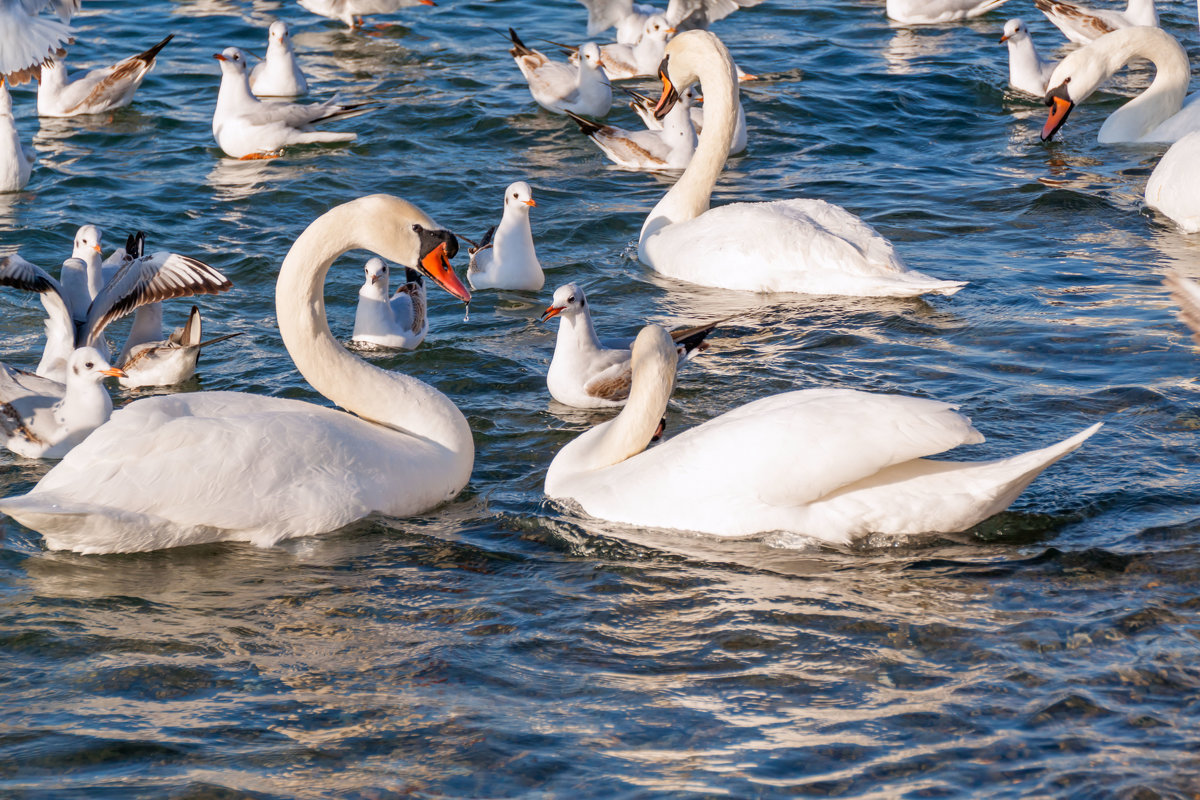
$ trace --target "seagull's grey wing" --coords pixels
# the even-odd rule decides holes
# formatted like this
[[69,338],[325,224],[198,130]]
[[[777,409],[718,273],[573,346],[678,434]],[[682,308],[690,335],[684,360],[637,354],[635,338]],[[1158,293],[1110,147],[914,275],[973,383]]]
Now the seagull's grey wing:
[[123,267],[93,300],[77,340],[78,346],[91,345],[97,340],[106,325],[144,304],[200,294],[215,294],[232,289],[232,283],[221,273],[209,265],[192,258],[163,251],[133,261]]
[[24,259],[16,254],[0,258],[0,286],[6,286],[24,291],[38,293],[49,318],[46,327],[48,341],[59,339],[69,342],[74,340],[75,326],[71,308],[60,283],[41,268]]
[[669,0],[667,11],[667,19],[680,32],[691,29],[706,29],[710,23],[722,19],[740,8],[758,5],[763,0]]
[[580,0],[588,11],[588,36],[593,37],[606,30],[617,25],[623,18],[630,15],[633,9],[633,0]]

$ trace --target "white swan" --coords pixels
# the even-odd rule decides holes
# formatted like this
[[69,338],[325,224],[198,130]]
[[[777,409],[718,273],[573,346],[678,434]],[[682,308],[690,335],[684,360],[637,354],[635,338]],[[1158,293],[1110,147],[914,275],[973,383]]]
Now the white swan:
[[1180,318],[1192,331],[1192,339],[1200,345],[1200,285],[1187,277],[1179,271],[1172,271],[1165,276],[1164,283],[1171,293],[1172,298],[1180,305]]
[[527,82],[532,98],[545,110],[561,114],[567,111],[588,116],[603,117],[609,112],[612,102],[612,89],[601,62],[599,46],[589,42],[578,48],[580,62],[578,66],[549,60],[543,53],[529,48],[521,41],[514,29],[508,28],[513,45],[509,51]]
[[[4,0],[0,5],[0,77],[17,86],[37,76],[42,65],[49,59],[64,56],[66,46],[72,42],[72,34],[68,21],[80,9],[80,0]],[[60,18],[56,20],[39,15],[45,8],[52,11]]]
[[1146,58],[1156,66],[1154,81],[1138,96],[1111,113],[1102,126],[1097,137],[1101,144],[1132,142],[1174,142],[1191,131],[1200,129],[1200,102],[1191,102],[1184,107],[1190,71],[1186,52],[1171,35],[1156,27],[1132,27],[1113,31],[1068,54],[1052,72],[1045,101],[1051,110],[1041,133],[1042,140],[1050,139],[1065,122],[1075,105],[1082,102],[1124,65],[1136,58]]
[[198,307],[193,305],[187,321],[183,327],[175,329],[169,337],[163,339],[161,302],[139,306],[134,325],[118,359],[123,375],[118,378],[120,385],[126,388],[154,386],[172,386],[188,380],[194,375],[202,348],[241,335],[245,332],[230,333],[204,341],[202,337],[202,322]]
[[557,453],[547,472],[544,491],[549,497],[575,500],[590,516],[638,526],[690,530],[722,536],[741,536],[774,531],[793,532],[831,543],[848,543],[867,534],[909,534],[962,531],[1007,508],[1041,471],[1075,449],[1101,426],[1097,424],[1056,445],[987,463],[936,461],[926,458],[962,444],[981,442],[983,438],[951,405],[933,400],[839,389],[817,389],[789,392],[753,401],[646,450],[667,406],[673,386],[677,358],[673,341],[660,327],[647,326],[633,345],[633,383],[628,403],[618,416],[580,435]]
[[287,23],[281,20],[275,20],[270,26],[268,32],[268,44],[265,59],[254,67],[249,76],[249,83],[252,93],[259,97],[290,97],[306,95],[308,91],[306,78],[298,63],[293,47]]
[[107,112],[128,105],[147,74],[154,67],[157,54],[175,35],[169,33],[163,40],[147,50],[107,67],[94,69],[69,78],[65,62],[61,59],[51,59],[42,67],[37,96],[38,115],[46,117],[66,117]]
[[539,291],[545,280],[542,267],[537,257],[531,230],[529,209],[537,205],[530,186],[525,181],[516,181],[505,189],[502,218],[499,225],[487,231],[478,247],[471,248],[468,279],[473,289],[498,289],[518,291]]
[[1200,233],[1200,130],[1196,130],[1175,142],[1160,159],[1147,182],[1145,197],[1148,206],[1157,210],[1171,219],[1186,233]]
[[24,149],[12,112],[11,98],[5,80],[0,77],[0,192],[13,192],[21,190],[27,183],[30,178],[35,157]]
[[406,281],[398,287],[394,295],[389,298],[390,281],[389,266],[381,259],[373,257],[364,264],[365,280],[360,288],[352,337],[354,341],[388,348],[415,349],[428,334],[427,298],[424,280],[418,271],[406,267]]
[[195,392],[148,398],[128,404],[76,448],[26,495],[0,499],[0,511],[44,535],[47,547],[88,553],[140,551],[214,541],[248,541],[265,547],[284,539],[328,532],[375,513],[401,517],[424,512],[455,496],[467,482],[473,465],[473,438],[465,418],[444,394],[415,378],[379,369],[346,351],[331,334],[326,320],[323,287],[330,264],[345,251],[363,247],[393,261],[418,268],[464,301],[470,297],[447,262],[457,249],[456,239],[408,201],[376,194],[335,207],[308,226],[292,246],[281,267],[276,289],[277,319],[283,342],[297,367],[314,388],[345,411],[295,400],[233,392]]
[[333,100],[305,105],[284,102],[262,103],[250,90],[244,53],[238,48],[230,47],[212,57],[220,62],[222,77],[212,127],[215,140],[227,155],[241,159],[269,158],[277,156],[285,146],[296,144],[346,142],[356,139],[355,133],[318,131],[313,128],[316,123],[355,116],[378,109],[380,105],[372,103],[341,104]]
[[695,152],[697,137],[692,121],[689,93],[685,92],[665,116],[660,130],[643,130],[633,131],[593,122],[568,112],[568,116],[578,124],[582,133],[590,138],[610,161],[625,169],[654,171],[686,168]]
[[111,367],[99,351],[89,346],[74,351],[68,360],[65,378],[65,384],[0,364],[0,431],[4,436],[7,449],[26,458],[61,458],[99,426],[108,420],[112,411],[112,401],[102,382],[105,377],[122,377],[123,370]]
[[[590,313],[590,306],[582,288],[573,283],[558,288],[554,293],[552,302],[541,318],[543,322],[558,316],[560,321],[554,352],[547,374],[547,389],[556,401],[577,408],[602,408],[623,406],[628,399],[631,382],[631,340],[602,340],[597,337]],[[670,332],[681,364],[709,346],[704,340],[719,322]]]
[[1049,78],[1055,67],[1054,63],[1043,60],[1038,53],[1025,23],[1019,17],[1006,21],[999,43],[1007,44],[1009,60],[1009,84],[1013,88],[1041,98],[1045,95]]
[[977,17],[994,9],[1008,0],[886,0],[886,14],[889,19],[906,24],[934,24]]
[[297,0],[299,5],[314,14],[341,21],[352,30],[364,24],[364,16],[368,14],[392,14],[402,8],[420,5],[435,6],[434,0]]
[[665,275],[703,285],[749,291],[871,296],[913,296],[927,293],[954,294],[965,283],[939,280],[908,269],[894,252],[891,244],[858,218],[839,207],[820,200],[795,199],[781,201],[732,204],[709,209],[710,196],[730,150],[738,90],[731,57],[719,39],[707,31],[689,31],[675,37],[668,45],[661,71],[665,92],[656,112],[661,117],[678,96],[675,87],[685,88],[699,79],[705,98],[705,126],[691,162],[680,178],[648,215],[640,234],[639,259]]
[[1034,0],[1035,5],[1070,41],[1080,44],[1087,44],[1107,33],[1123,28],[1139,26],[1158,26],[1159,22],[1154,0],[1129,0],[1125,12],[1106,9],[1095,9],[1060,0]]

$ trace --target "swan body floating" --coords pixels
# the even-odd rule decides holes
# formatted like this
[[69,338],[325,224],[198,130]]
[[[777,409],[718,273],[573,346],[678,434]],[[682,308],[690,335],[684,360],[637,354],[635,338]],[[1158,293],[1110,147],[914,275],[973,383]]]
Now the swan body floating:
[[1180,305],[1180,319],[1193,331],[1192,338],[1196,343],[1200,345],[1200,285],[1180,272],[1172,271],[1164,278],[1164,283],[1171,293],[1172,298]]
[[276,289],[277,319],[283,342],[301,374],[320,393],[345,411],[296,400],[226,391],[183,393],[137,400],[120,409],[24,495],[0,499],[0,511],[44,535],[47,547],[87,553],[131,552],[218,541],[244,541],[267,547],[284,539],[333,531],[374,513],[402,517],[425,512],[455,496],[467,482],[473,465],[473,438],[465,418],[444,394],[414,378],[380,369],[349,353],[330,332],[325,315],[324,284],[329,267],[341,254],[359,247],[422,271],[460,299],[470,298],[447,261],[458,250],[455,238],[409,202],[385,195],[372,195],[335,207],[310,224],[294,243],[282,265]]
[[685,92],[680,101],[664,116],[661,130],[648,130],[632,131],[612,126],[595,123],[568,112],[569,116],[578,124],[582,133],[590,138],[610,161],[623,168],[634,170],[655,170],[684,169],[690,162],[696,148],[697,138],[692,122],[690,102]]
[[434,0],[298,0],[299,5],[314,14],[341,21],[352,30],[363,25],[365,14],[392,14],[403,8],[419,5],[435,6]]
[[[139,307],[132,330],[118,359],[123,375],[118,377],[119,384],[127,389],[151,386],[172,386],[188,380],[194,376],[202,348],[240,335],[244,332],[229,333],[206,341],[202,341],[202,322],[198,307],[192,306],[188,319],[183,327],[175,329],[169,337],[162,339],[162,317],[161,302]],[[152,321],[149,325],[141,312],[146,312],[157,325],[157,333],[148,333],[156,327]],[[147,334],[135,336],[139,329]]]
[[109,419],[113,407],[111,398],[101,382],[106,377],[119,377],[125,374],[119,369],[111,367],[99,351],[89,346],[74,351],[68,359],[65,384],[0,364],[0,432],[5,436],[5,446],[14,453],[29,458],[61,458],[95,429]]
[[909,534],[962,531],[1007,508],[1040,472],[1078,447],[1101,426],[1097,424],[1055,445],[990,462],[931,461],[928,457],[963,444],[982,442],[984,438],[949,404],[933,400],[840,389],[811,389],[770,396],[741,406],[646,450],[667,406],[673,386],[677,360],[674,343],[663,329],[648,325],[633,344],[633,382],[627,406],[613,419],[594,427],[566,445],[553,459],[545,480],[545,493],[552,498],[574,500],[590,516],[636,526],[687,530],[727,537],[786,531],[841,545],[870,534]]
[[268,28],[268,44],[265,59],[254,67],[250,74],[249,81],[251,92],[258,97],[292,97],[306,95],[308,91],[306,78],[298,63],[293,47],[287,22],[276,20]]
[[213,122],[213,134],[218,144],[227,155],[241,159],[276,157],[284,147],[297,144],[347,142],[356,139],[355,133],[319,131],[312,127],[317,123],[359,115],[380,108],[379,104],[363,103],[346,105],[333,101],[305,105],[281,102],[263,103],[252,94],[247,75],[245,55],[239,48],[230,47],[213,56],[220,62],[222,77]]
[[539,291],[544,284],[544,273],[536,254],[531,230],[529,209],[536,206],[530,186],[524,180],[510,184],[505,191],[503,212],[500,224],[487,232],[479,246],[471,249],[468,279],[473,289],[498,289],[518,291]]
[[1049,80],[1046,104],[1052,108],[1040,136],[1044,140],[1050,139],[1066,121],[1074,106],[1082,102],[1124,65],[1137,58],[1149,59],[1156,67],[1154,81],[1140,95],[1121,106],[1106,119],[1097,136],[1101,144],[1132,142],[1174,142],[1191,131],[1200,129],[1200,102],[1184,103],[1190,76],[1187,54],[1171,35],[1156,27],[1131,27],[1113,31],[1070,53],[1055,68]]
[[360,289],[352,337],[354,341],[387,348],[414,349],[423,341],[428,332],[427,297],[423,277],[415,270],[406,267],[406,282],[399,286],[393,296],[389,298],[390,281],[389,266],[381,259],[373,257],[365,263],[365,282]]
[[599,47],[590,42],[580,46],[578,50],[580,61],[578,66],[549,60],[543,53],[526,47],[513,29],[508,28],[513,45],[509,51],[527,82],[533,99],[546,110],[561,114],[567,111],[587,116],[603,117],[609,112],[612,102],[612,90],[602,64]]
[[1043,60],[1038,53],[1025,23],[1019,17],[1006,21],[1000,43],[1007,44],[1009,59],[1009,83],[1012,88],[1041,98],[1045,95],[1050,76],[1055,67],[1054,63]]
[[689,31],[675,37],[667,46],[662,76],[665,91],[656,113],[663,116],[677,97],[677,90],[699,81],[705,97],[705,124],[690,165],[645,219],[639,242],[639,259],[664,275],[704,285],[746,291],[868,296],[914,296],[928,293],[953,294],[963,287],[963,282],[939,280],[908,269],[894,252],[892,245],[864,222],[838,206],[820,200],[798,199],[708,207],[711,194],[730,150],[738,90],[731,57],[719,39],[708,31]]
[[[555,291],[552,303],[542,316],[542,322],[558,315],[560,322],[555,349],[547,375],[547,387],[552,397],[558,402],[577,408],[603,408],[623,406],[628,401],[631,382],[632,340],[600,340],[595,331],[585,293],[576,283],[561,286]],[[669,334],[675,344],[678,362],[682,363],[708,347],[705,339],[719,322],[673,331]]]
[[33,153],[24,149],[12,112],[11,98],[6,83],[0,78],[0,192],[12,192],[19,191],[28,183],[35,160]]
[[977,17],[990,11],[1008,1],[1006,0],[886,0],[886,16],[893,21],[908,24],[935,24]]
[[669,25],[680,31],[706,27],[739,9],[756,6],[763,0],[670,0],[665,11],[661,12],[654,7],[627,0],[580,0],[588,10],[588,36],[593,37],[614,26],[618,43],[633,45],[637,44],[644,30],[646,20],[651,16],[662,13]]
[[1148,206],[1157,210],[1173,220],[1184,233],[1200,233],[1200,128],[1181,138],[1170,147],[1157,164],[1148,181],[1145,192],[1145,198]]
[[[0,77],[16,86],[37,77],[42,66],[50,59],[63,57],[66,53],[65,47],[72,42],[72,34],[68,21],[80,9],[80,0],[6,0],[0,3]],[[58,19],[41,16],[41,12],[48,9],[57,15]]]
[[[630,107],[638,115],[648,130],[664,130],[666,118],[670,116],[670,111],[661,121],[653,114],[658,101],[631,90],[623,89],[631,98]],[[747,150],[748,134],[744,105],[740,101],[740,91],[736,106],[737,111],[734,134],[729,150],[730,156]],[[700,104],[701,99],[693,86],[679,93],[681,103],[686,101],[690,107],[690,115],[693,128],[697,135],[703,130],[704,112]]]
[[1070,41],[1080,44],[1087,44],[1104,35],[1118,29],[1139,26],[1157,27],[1159,22],[1154,0],[1130,0],[1124,12],[1105,9],[1095,9],[1060,0],[1034,0],[1035,5]]
[[40,117],[66,117],[103,113],[129,105],[148,72],[154,67],[157,54],[175,35],[170,34],[147,50],[107,67],[90,70],[82,75],[68,76],[66,65],[62,59],[51,59],[43,66],[37,94],[37,109]]

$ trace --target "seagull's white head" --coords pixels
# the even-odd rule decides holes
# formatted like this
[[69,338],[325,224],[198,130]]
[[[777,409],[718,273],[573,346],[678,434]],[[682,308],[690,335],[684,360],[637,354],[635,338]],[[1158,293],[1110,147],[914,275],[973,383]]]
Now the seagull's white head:
[[533,198],[531,188],[525,181],[519,181],[511,184],[507,187],[505,195],[504,204],[506,209],[511,207],[518,211],[522,211],[528,214],[528,208],[533,207],[537,205]]
[[235,47],[227,47],[222,52],[212,56],[219,61],[223,74],[245,75],[247,67],[246,64],[246,57],[243,51]]

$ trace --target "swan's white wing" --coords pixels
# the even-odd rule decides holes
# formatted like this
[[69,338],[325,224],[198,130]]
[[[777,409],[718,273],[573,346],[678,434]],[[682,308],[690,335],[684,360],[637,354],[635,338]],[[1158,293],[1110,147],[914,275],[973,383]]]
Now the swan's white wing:
[[615,26],[623,19],[633,13],[633,0],[580,0],[588,11],[588,24],[587,33],[588,37],[593,37],[611,27]]
[[[741,497],[748,506],[764,503],[785,508],[809,503],[896,464],[942,452],[962,444],[983,442],[983,437],[951,405],[935,400],[837,389],[816,389],[785,393],[755,401],[705,423],[635,457],[628,463],[636,465],[647,492],[658,493],[665,503],[707,491],[720,494],[722,504],[735,506]],[[607,469],[620,470],[621,463]]]
[[93,344],[106,325],[144,304],[200,294],[215,294],[232,289],[232,283],[216,269],[193,258],[163,251],[133,261],[122,267],[92,302],[78,337],[78,345]]

